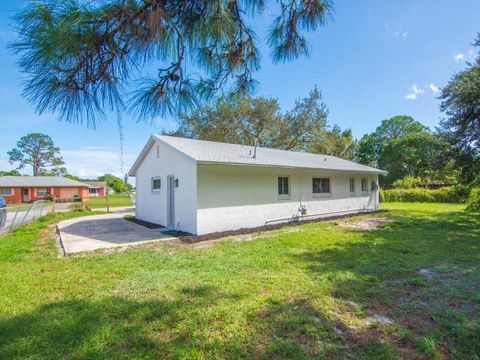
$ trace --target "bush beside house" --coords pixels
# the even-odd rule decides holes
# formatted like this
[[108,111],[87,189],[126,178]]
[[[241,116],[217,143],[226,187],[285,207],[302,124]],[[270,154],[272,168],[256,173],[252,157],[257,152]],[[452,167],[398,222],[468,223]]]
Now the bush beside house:
[[435,202],[444,203],[462,203],[466,201],[469,191],[469,187],[462,185],[457,185],[453,186],[434,189],[417,188],[403,189],[398,189],[380,190],[380,202],[414,202],[431,203]]
[[468,195],[466,210],[469,211],[480,211],[480,188],[474,188],[470,193],[469,197]]

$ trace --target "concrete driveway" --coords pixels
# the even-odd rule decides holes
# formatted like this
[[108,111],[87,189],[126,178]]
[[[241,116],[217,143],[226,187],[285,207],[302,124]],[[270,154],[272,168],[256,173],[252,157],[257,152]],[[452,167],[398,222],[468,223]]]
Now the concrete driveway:
[[113,213],[115,214],[95,215],[72,219],[61,222],[57,224],[65,253],[69,254],[106,248],[120,247],[136,245],[154,241],[166,241],[176,239],[176,238],[162,233],[168,229],[150,229],[126,220],[123,217],[126,213]]

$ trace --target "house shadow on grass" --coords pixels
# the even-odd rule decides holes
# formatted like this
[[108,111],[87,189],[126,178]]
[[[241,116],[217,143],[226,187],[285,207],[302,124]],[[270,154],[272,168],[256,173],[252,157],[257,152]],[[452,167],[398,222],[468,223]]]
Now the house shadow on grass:
[[[78,359],[115,358],[248,358],[267,359],[344,358],[355,353],[355,357],[384,359],[393,357],[393,349],[368,335],[346,332],[341,336],[333,329],[346,327],[329,321],[308,299],[292,299],[285,302],[270,300],[254,312],[234,315],[235,320],[222,318],[217,315],[199,310],[197,302],[194,306],[180,296],[179,300],[162,300],[136,301],[118,297],[109,297],[96,300],[75,300],[55,302],[41,306],[28,313],[0,320],[0,358],[74,358]],[[234,328],[235,321],[245,321],[245,328]],[[205,290],[194,291],[196,297]]]

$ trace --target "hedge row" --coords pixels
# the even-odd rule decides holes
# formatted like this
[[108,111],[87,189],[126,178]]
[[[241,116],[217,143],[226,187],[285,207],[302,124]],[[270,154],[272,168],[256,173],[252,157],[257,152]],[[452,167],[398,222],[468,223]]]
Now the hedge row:
[[380,202],[416,202],[431,203],[435,202],[446,203],[461,203],[465,202],[469,192],[469,190],[466,186],[456,185],[458,186],[447,187],[436,189],[413,188],[411,189],[402,189],[380,190]]
[[480,188],[476,188],[471,191],[469,196],[467,200],[467,204],[466,209],[468,211],[480,211]]

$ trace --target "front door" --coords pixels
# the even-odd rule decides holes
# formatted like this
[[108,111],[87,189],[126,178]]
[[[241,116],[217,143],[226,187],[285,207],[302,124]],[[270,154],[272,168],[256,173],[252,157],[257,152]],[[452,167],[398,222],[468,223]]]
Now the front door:
[[171,228],[175,228],[175,177],[173,176],[168,176],[167,179],[167,226]]
[[22,201],[25,202],[29,202],[30,198],[29,200],[29,189],[27,188],[23,188],[22,191]]

